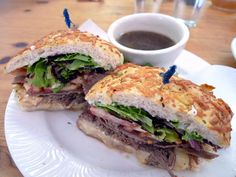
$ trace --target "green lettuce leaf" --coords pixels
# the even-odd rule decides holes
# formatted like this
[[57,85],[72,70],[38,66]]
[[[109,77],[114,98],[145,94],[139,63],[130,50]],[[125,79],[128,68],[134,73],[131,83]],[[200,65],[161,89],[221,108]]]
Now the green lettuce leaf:
[[57,81],[53,75],[52,73],[51,66],[47,66],[47,69],[45,77],[45,81],[49,87],[50,86],[51,86],[57,82]]
[[160,141],[165,140],[167,142],[171,143],[175,142],[179,142],[180,140],[178,135],[175,131],[168,128],[158,128],[155,130],[155,134],[159,140],[162,140]]
[[68,69],[64,67],[65,68],[62,68],[60,73],[61,77],[62,77],[66,80],[67,80],[73,75],[77,72],[75,71],[73,71]]
[[141,65],[143,66],[148,66],[153,67],[153,64],[147,62],[143,64]]
[[60,91],[65,85],[65,84],[58,82],[57,84],[53,85],[52,90],[55,94],[56,93],[60,92]]
[[29,74],[33,74],[34,72],[35,67],[37,63],[37,62],[33,64],[28,66],[27,69],[27,73]]
[[168,128],[155,128],[153,124],[152,117],[151,115],[142,109],[136,108],[132,106],[128,106],[120,105],[116,103],[113,103],[109,105],[105,105],[100,103],[97,103],[96,106],[104,109],[108,111],[109,112],[114,113],[119,116],[125,119],[133,121],[137,123],[142,126],[142,128],[152,134],[156,135],[157,138],[161,141],[171,142],[175,142],[180,141],[178,134],[175,131]]
[[193,140],[194,140],[198,141],[203,142],[203,137],[198,133],[194,131],[192,132],[190,132],[186,130],[184,135],[182,136],[182,140],[188,141]]
[[88,56],[78,54],[74,56],[74,61],[69,65],[66,67],[70,70],[77,70],[81,68],[88,67],[98,67],[98,65],[94,62],[92,58]]
[[55,62],[60,62],[71,61],[78,60],[89,63],[92,63],[96,65],[96,64],[90,56],[87,56],[82,54],[76,53],[71,53],[73,54],[68,54],[56,56],[57,58],[52,61]]
[[47,67],[45,62],[42,60],[41,60],[33,67],[35,68],[31,68],[31,69],[34,74],[33,78],[31,83],[33,83],[31,84],[39,88],[47,87],[48,85],[49,84],[45,81],[45,77],[44,77],[47,71]]
[[62,62],[74,60],[74,57],[78,54],[68,54],[64,55],[60,55],[56,57],[57,58],[52,61],[56,62]]
[[171,119],[170,124],[176,128],[177,130],[179,128],[179,124],[180,124],[178,120],[172,120]]
[[54,56],[54,59],[48,59],[42,58],[38,61],[32,65],[27,67],[27,73],[32,75],[32,78],[28,80],[29,83],[39,88],[50,88],[55,92],[60,92],[60,91],[65,85],[66,84],[62,83],[58,80],[56,78],[53,74],[51,65],[53,64],[57,66],[59,68],[61,77],[69,81],[71,77],[81,70],[81,72],[101,67],[96,63],[95,63],[91,57],[89,56],[84,55],[76,53],[72,53],[74,54],[68,54],[64,55]]
[[96,106],[104,109],[108,111],[116,114],[125,119],[134,121],[135,122],[140,122],[142,127],[149,132],[153,134],[154,132],[154,127],[152,121],[152,120],[148,115],[148,113],[141,109],[130,106],[126,106],[120,105],[116,103],[113,103],[109,105],[105,105],[100,103],[97,103]]
[[51,66],[47,66],[47,70],[45,82],[46,81],[48,85],[48,87],[51,87],[53,92],[56,93],[60,92],[60,91],[64,86],[64,84],[57,80],[52,73],[52,68]]
[[72,63],[67,66],[68,69],[74,71],[72,70],[76,70],[87,67],[94,67],[97,65],[91,62],[86,62],[79,60],[74,60]]
[[64,86],[64,84],[63,84],[54,77],[52,73],[51,66],[47,66],[45,62],[46,61],[40,60],[37,64],[29,69],[30,71],[30,72],[34,73],[34,75],[31,81],[29,82],[34,86],[41,88],[53,87],[52,89],[55,93],[60,91]]
[[[182,136],[182,140],[188,141],[193,140],[202,142],[203,141],[203,137],[198,133],[194,131],[192,132],[187,131],[189,130],[184,130],[184,135]],[[170,122],[172,126],[173,126],[177,129],[182,130],[180,127],[180,122],[177,120],[171,120]]]

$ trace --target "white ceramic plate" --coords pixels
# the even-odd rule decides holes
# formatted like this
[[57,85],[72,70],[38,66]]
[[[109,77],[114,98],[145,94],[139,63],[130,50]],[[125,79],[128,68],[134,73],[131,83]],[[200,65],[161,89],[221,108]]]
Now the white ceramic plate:
[[[98,141],[92,138],[85,136],[76,126],[76,122],[79,112],[62,111],[60,112],[47,112],[43,111],[33,112],[23,112],[18,106],[16,97],[14,92],[12,92],[6,109],[5,120],[5,132],[8,146],[11,154],[17,166],[24,176],[29,177],[77,177],[117,177],[121,176],[144,177],[161,177],[168,176],[167,172],[160,169],[156,169],[139,164],[135,158],[128,154],[119,152],[108,148]],[[180,66],[180,74],[198,83],[206,82],[217,87],[214,93],[229,103],[235,113],[236,109],[236,79],[236,70],[231,68],[220,66],[212,66],[199,60],[197,61],[196,56],[186,51],[188,58],[195,58],[195,61],[185,61],[189,64]],[[189,172],[175,173],[179,176],[204,177],[212,176],[217,177],[236,177],[236,123],[235,118],[232,122],[233,128],[231,146],[225,150],[219,150],[220,156],[202,166],[198,172]],[[193,64],[195,68],[189,68]],[[188,71],[195,71],[191,73]]]

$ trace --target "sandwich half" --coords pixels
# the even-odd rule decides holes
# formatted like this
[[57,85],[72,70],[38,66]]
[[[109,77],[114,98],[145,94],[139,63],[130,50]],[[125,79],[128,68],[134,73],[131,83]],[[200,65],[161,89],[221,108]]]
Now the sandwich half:
[[173,170],[195,170],[203,159],[213,159],[218,156],[216,151],[221,148],[225,148],[230,145],[231,119],[233,114],[229,106],[221,99],[215,97],[212,92],[213,87],[206,84],[200,86],[174,75],[170,79],[169,83],[163,84],[163,74],[165,70],[161,68],[145,67],[132,64],[125,64],[118,67],[115,71],[98,82],[90,89],[85,98],[88,102],[89,106],[79,117],[77,124],[80,129],[88,135],[98,139],[108,146],[117,149],[135,154],[139,161],[145,164],[165,169],[168,171],[171,176],[175,176]]
[[7,73],[11,73],[15,75],[13,83],[19,102],[23,109],[27,111],[42,110],[52,110],[75,109],[79,109],[84,103],[84,95],[95,82],[105,76],[106,72],[114,69],[123,63],[123,55],[118,50],[118,49],[106,41],[101,39],[98,37],[86,32],[81,32],[78,30],[62,30],[49,34],[19,53],[8,62],[5,69]]

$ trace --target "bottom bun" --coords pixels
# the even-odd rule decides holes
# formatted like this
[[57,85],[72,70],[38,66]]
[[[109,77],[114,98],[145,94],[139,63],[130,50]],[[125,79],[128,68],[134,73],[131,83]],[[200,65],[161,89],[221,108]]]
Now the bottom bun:
[[79,102],[79,103],[73,100],[68,104],[69,103],[65,104],[62,99],[62,101],[55,100],[53,99],[47,98],[47,96],[43,97],[38,96],[34,96],[27,94],[25,89],[20,85],[16,84],[15,87],[16,94],[18,98],[18,101],[20,105],[24,111],[30,111],[45,110],[49,111],[64,110],[68,109],[75,110],[79,110],[85,107],[85,101]]
[[[111,136],[105,134],[105,132],[90,121],[89,121],[85,119],[81,119],[79,118],[77,122],[77,124],[78,128],[86,134],[99,140],[104,143],[108,147],[134,154],[138,160],[142,163],[147,165],[151,163],[148,160],[151,154],[148,152],[141,150],[136,149],[129,145],[124,144],[124,143],[117,139]],[[193,158],[190,154],[189,156],[183,149],[177,148],[175,150],[176,158],[173,170],[181,171],[184,170],[194,170],[198,169],[200,163],[199,162],[200,159]],[[160,168],[162,167],[158,166],[156,166]]]

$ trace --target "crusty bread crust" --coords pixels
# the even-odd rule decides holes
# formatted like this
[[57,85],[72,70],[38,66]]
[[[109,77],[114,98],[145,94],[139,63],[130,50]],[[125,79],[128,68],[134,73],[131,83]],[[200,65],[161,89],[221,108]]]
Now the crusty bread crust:
[[[78,118],[77,123],[78,128],[86,134],[99,140],[109,147],[112,148],[129,153],[134,154],[139,161],[140,162],[144,164],[147,164],[147,160],[150,154],[151,153],[147,152],[141,150],[137,150],[135,149],[131,146],[125,144],[113,137],[105,134],[105,132],[100,129],[94,124],[92,122],[85,120],[87,119],[82,119]],[[177,148],[175,152],[176,156],[176,161],[173,169],[178,171],[187,170],[194,170],[198,169],[201,162],[200,160],[198,164],[191,157],[182,150]]]
[[19,68],[23,67],[27,65],[31,65],[37,61],[41,58],[45,58],[49,56],[53,56],[61,54],[74,53],[79,53],[91,56],[94,60],[96,62],[106,70],[114,69],[118,65],[122,64],[124,59],[122,53],[119,52],[117,48],[108,42],[98,37],[86,32],[81,32],[78,30],[63,30],[54,32],[44,37],[19,53],[8,62],[5,69],[7,73],[9,73]]
[[18,101],[20,105],[24,111],[37,111],[41,110],[54,111],[64,110],[68,109],[73,110],[80,110],[84,108],[85,104],[85,102],[81,103],[78,104],[72,101],[69,105],[65,105],[60,102],[53,100],[51,100],[36,96],[31,96],[27,94],[24,88],[20,85],[15,85],[15,89],[17,97],[18,97]]
[[144,67],[131,64],[125,64],[120,66],[110,75],[101,80],[91,88],[85,98],[90,104],[94,104],[96,102],[100,102],[106,104],[111,104],[113,101],[124,105],[142,108],[147,111],[153,116],[158,116],[170,120],[179,120],[181,124],[185,125],[189,131],[194,131],[198,132],[206,139],[219,146],[224,147],[228,146],[230,143],[231,119],[233,114],[229,106],[221,99],[216,98],[211,91],[212,86],[205,85],[199,86],[187,80],[182,79],[173,75],[168,84],[163,84],[161,75],[159,74],[166,71],[162,68]]

